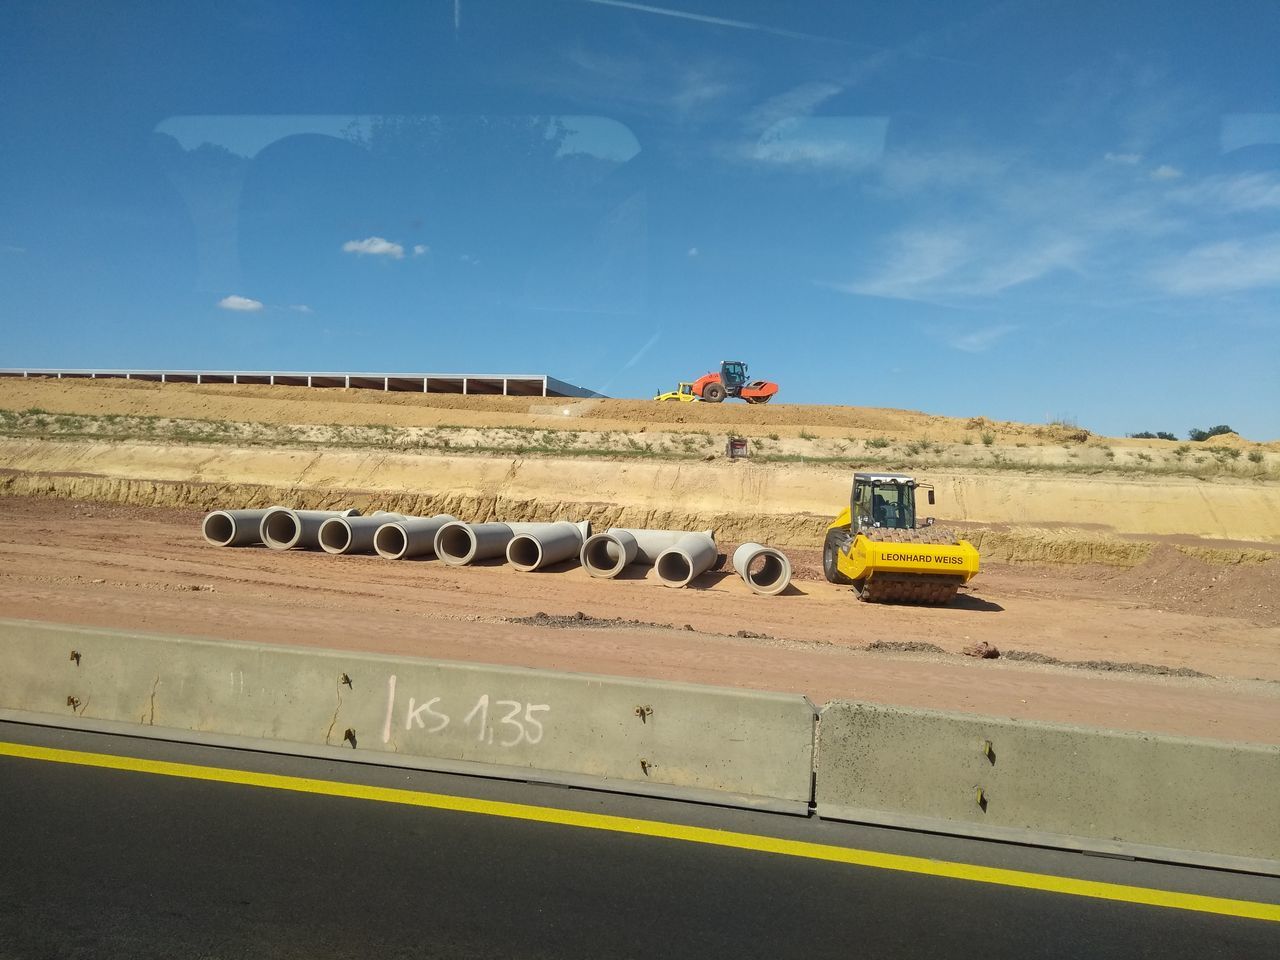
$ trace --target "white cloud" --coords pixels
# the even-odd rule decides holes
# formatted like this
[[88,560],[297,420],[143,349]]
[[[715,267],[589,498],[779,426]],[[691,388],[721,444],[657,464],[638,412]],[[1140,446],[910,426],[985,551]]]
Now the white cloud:
[[230,295],[217,302],[220,308],[233,311],[248,312],[261,311],[264,306],[261,301],[237,295]]
[[1014,325],[998,325],[968,332],[950,337],[947,342],[954,348],[965,352],[976,353],[984,352],[1005,336],[1017,329]]
[[1108,152],[1104,154],[1104,159],[1109,162],[1125,165],[1135,166],[1142,161],[1142,155],[1137,153],[1118,153]]
[[883,152],[888,125],[888,117],[864,116],[838,116],[808,117],[792,116],[779,121],[764,131],[750,153],[752,159],[769,163],[816,167],[854,169],[865,168],[878,160]]
[[430,252],[430,246],[423,244],[415,244],[413,247],[413,254],[415,257],[424,255]]
[[816,108],[842,91],[843,87],[829,82],[808,82],[797,86],[763,101],[752,110],[746,120],[747,129],[765,131],[784,120],[812,114]]
[[314,312],[312,308],[305,304],[291,304],[288,309],[303,314],[310,314]]
[[404,259],[404,249],[402,245],[377,236],[372,236],[362,240],[354,240],[344,243],[342,248],[344,252],[353,253],[360,255],[387,256],[397,260]]
[[1151,273],[1150,279],[1165,292],[1176,295],[1193,296],[1230,293],[1269,287],[1280,287],[1280,233],[1271,233],[1244,241],[1232,240],[1207,244],[1197,247],[1159,267]]
[[856,294],[914,301],[933,302],[989,297],[1061,269],[1078,270],[1079,244],[1066,238],[1000,238],[996,230],[977,227],[942,226],[935,228],[903,231],[891,239],[887,253],[866,277],[845,284],[830,284],[833,288]]
[[1179,169],[1167,164],[1162,164],[1152,171],[1151,175],[1151,179],[1156,180],[1172,180],[1181,178],[1183,174]]
[[1209,177],[1195,184],[1190,184],[1170,193],[1173,199],[1186,203],[1210,207],[1216,212],[1239,212],[1280,209],[1280,178],[1267,173],[1250,173]]
[[699,248],[695,246],[688,249],[686,256],[690,258],[697,258],[700,254]]
[[479,259],[467,254],[462,254],[459,258],[460,262],[472,265],[479,265]]

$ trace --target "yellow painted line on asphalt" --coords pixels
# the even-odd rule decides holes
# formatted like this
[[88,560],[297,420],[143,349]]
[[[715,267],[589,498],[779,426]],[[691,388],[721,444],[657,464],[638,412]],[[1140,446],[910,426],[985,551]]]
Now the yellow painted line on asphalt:
[[894,854],[701,827],[513,803],[233,769],[0,742],[0,756],[128,771],[132,772],[461,812],[695,843],[1067,895],[1276,922],[1280,922],[1280,905],[1231,899]]

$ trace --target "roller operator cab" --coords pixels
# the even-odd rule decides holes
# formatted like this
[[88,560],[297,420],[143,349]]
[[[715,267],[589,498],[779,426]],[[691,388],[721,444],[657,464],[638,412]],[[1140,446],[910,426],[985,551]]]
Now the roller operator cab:
[[934,489],[908,475],[858,472],[854,477],[849,507],[843,510],[828,527],[823,550],[824,575],[832,583],[853,585],[862,600],[870,602],[899,602],[946,605],[956,594],[959,588],[979,572],[979,551],[951,531],[935,526],[932,517],[917,523],[916,489],[926,489],[928,504],[935,503]]

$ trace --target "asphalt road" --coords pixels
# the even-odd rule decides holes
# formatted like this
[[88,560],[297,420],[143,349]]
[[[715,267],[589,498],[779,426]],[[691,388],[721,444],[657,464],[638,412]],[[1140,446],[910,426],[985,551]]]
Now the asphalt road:
[[[167,958],[620,957],[968,957],[977,958],[1078,957],[1243,958],[1280,956],[1280,923],[1032,890],[530,820],[0,755],[0,958]],[[210,748],[0,724],[0,741],[271,773],[515,802],[882,850],[1266,902],[1277,901],[1280,881],[1178,867],[1141,864],[693,805]]]

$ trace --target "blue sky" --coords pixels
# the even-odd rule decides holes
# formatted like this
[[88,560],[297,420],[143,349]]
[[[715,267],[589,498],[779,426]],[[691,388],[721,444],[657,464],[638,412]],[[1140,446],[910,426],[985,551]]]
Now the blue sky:
[[1108,434],[1228,423],[1255,440],[1280,438],[1280,10],[1274,3],[819,3],[691,2],[675,6],[581,0],[174,4],[7,3],[0,12],[0,285],[1,365],[544,372],[618,396],[646,396],[734,357],[782,385],[781,401],[889,406],[1033,421],[1064,417]]

